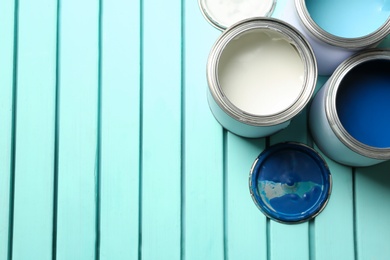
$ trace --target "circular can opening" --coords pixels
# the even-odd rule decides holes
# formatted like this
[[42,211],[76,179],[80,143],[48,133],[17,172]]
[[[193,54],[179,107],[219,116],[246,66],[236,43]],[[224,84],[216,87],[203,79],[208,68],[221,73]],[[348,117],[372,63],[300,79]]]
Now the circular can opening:
[[257,17],[263,17],[270,16],[274,9],[276,4],[276,0],[199,0],[199,4],[202,12],[205,17],[212,25],[221,30],[223,30],[227,28],[235,23],[245,19]]
[[252,167],[250,174],[249,183],[251,195],[255,203],[262,212],[267,216],[276,221],[284,223],[300,223],[311,219],[318,215],[324,208],[328,201],[331,190],[331,175],[326,163],[316,151],[306,145],[297,143],[281,143],[272,146],[264,150],[255,161]]
[[219,59],[217,77],[221,90],[227,99],[235,106],[239,109],[247,113],[260,116],[266,116],[278,114],[290,107],[297,101],[302,92],[304,85],[304,81],[305,67],[300,54],[291,39],[277,31],[268,29],[252,29],[244,32],[231,39],[222,51]]
[[338,86],[336,96],[336,105],[337,115],[343,128],[356,140],[368,146],[379,148],[390,148],[390,59],[377,59],[363,62],[352,68],[343,77]]
[[375,31],[383,25],[388,20],[390,13],[390,2],[381,0],[351,0],[347,1],[333,0],[307,0],[305,1],[308,12],[315,23],[324,30],[336,36],[348,38],[355,38],[365,36]]
[[251,126],[261,127],[266,126],[275,126],[287,123],[305,107],[313,94],[317,79],[317,64],[312,50],[308,42],[295,28],[280,20],[272,18],[255,18],[242,21],[229,28],[219,37],[211,49],[207,65],[207,77],[210,96],[215,104],[223,111],[216,111],[212,110],[217,119],[225,117],[225,114],[239,123]]

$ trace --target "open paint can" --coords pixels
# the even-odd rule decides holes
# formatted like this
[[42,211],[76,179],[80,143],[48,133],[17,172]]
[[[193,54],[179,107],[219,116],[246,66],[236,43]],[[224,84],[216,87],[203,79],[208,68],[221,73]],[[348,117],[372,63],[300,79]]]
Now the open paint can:
[[325,208],[330,196],[332,185],[332,180],[330,172],[326,163],[318,153],[313,149],[303,144],[297,143],[281,143],[272,146],[264,150],[255,161],[250,172],[249,181],[249,187],[252,198],[259,209],[268,217],[276,221],[290,224],[299,223],[310,220],[316,216]]
[[242,20],[257,17],[266,17],[271,15],[274,9],[276,4],[276,0],[199,0],[200,9],[205,18],[209,22],[215,27],[220,30],[224,30],[234,24]]
[[291,119],[302,110],[311,98],[316,84],[317,76],[316,60],[309,44],[298,31],[285,22],[271,18],[254,18],[241,21],[228,28],[217,40],[211,50],[207,64],[208,98],[210,109],[219,123],[228,130],[238,135],[251,138],[262,137],[272,134],[288,126]]
[[375,46],[390,33],[390,2],[381,0],[356,0],[350,1],[328,0],[292,0],[288,1],[282,16],[284,21],[288,22],[294,26],[303,33],[310,43],[316,56],[318,64],[318,71],[320,75],[331,75],[337,66],[346,59],[358,51]]
[[332,159],[340,163],[351,166],[370,166],[390,159],[390,50],[383,50],[377,49],[362,52],[351,57],[341,64],[316,95],[310,108],[309,123],[313,139],[323,153]]

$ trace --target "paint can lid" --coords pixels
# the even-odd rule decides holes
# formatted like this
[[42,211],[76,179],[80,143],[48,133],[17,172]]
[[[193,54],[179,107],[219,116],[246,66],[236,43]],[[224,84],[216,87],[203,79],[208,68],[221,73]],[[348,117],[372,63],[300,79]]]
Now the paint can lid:
[[289,142],[274,145],[264,150],[255,161],[250,172],[249,185],[252,198],[260,210],[268,217],[279,222],[292,224],[307,221],[315,217],[323,210],[327,203],[330,195],[332,182],[331,175],[326,163],[320,155],[313,149],[303,144]]
[[234,24],[242,20],[250,18],[261,17],[266,17],[271,15],[275,7],[277,0],[199,0],[199,5],[202,13],[206,19],[215,27],[220,30],[224,30]]

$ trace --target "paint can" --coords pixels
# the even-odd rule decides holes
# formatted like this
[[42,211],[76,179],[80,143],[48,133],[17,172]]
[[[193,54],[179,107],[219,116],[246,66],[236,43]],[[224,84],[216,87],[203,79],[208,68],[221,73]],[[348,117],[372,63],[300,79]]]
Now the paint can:
[[317,58],[319,75],[331,75],[337,66],[346,59],[358,51],[372,47],[374,47],[390,33],[390,2],[379,0],[356,0],[350,1],[328,0],[292,0],[288,1],[283,13],[282,19],[296,27],[307,38],[311,45]]
[[210,108],[214,116],[221,125],[231,132],[244,137],[254,138],[268,136],[288,126],[291,119],[299,113],[306,105],[313,94],[317,78],[317,68],[313,52],[309,44],[299,32],[288,24],[280,20],[272,18],[255,18],[242,21],[228,28],[217,40],[211,50],[207,64],[208,100]]
[[224,30],[234,24],[242,20],[257,17],[267,17],[272,14],[276,4],[276,0],[224,0],[220,1],[212,0],[199,0],[198,2],[201,11],[203,15],[208,22],[215,27],[220,30]]
[[311,219],[318,215],[325,208],[330,196],[332,185],[332,180],[330,171],[326,163],[320,155],[313,149],[301,143],[281,143],[271,146],[263,151],[254,162],[251,169],[249,179],[249,187],[252,198],[257,207],[268,217],[276,221],[288,224],[300,223]]
[[349,58],[340,65],[316,95],[310,108],[309,119],[309,124],[313,139],[323,153],[335,161],[350,166],[370,166],[390,159],[390,50],[375,49],[361,52]]

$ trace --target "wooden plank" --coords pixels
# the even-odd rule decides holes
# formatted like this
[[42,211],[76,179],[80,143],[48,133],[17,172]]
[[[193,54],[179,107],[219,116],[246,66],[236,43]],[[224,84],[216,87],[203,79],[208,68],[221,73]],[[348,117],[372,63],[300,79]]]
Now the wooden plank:
[[[321,153],[321,154],[326,161],[332,175],[333,184],[332,187],[332,192],[328,204],[322,213],[316,217],[314,224],[314,241],[315,259],[333,259],[337,258],[348,259],[355,259],[354,246],[354,231],[353,200],[353,183],[352,168],[336,163]],[[318,146],[314,148],[319,151]]]
[[183,254],[186,259],[224,259],[224,243],[223,196],[223,131],[212,115],[208,106],[206,92],[207,86],[205,68],[209,50],[220,32],[215,29],[205,20],[201,14],[197,1],[187,0],[185,4],[185,16],[184,52],[184,115],[183,119],[184,127],[184,175],[185,173],[183,192],[184,205],[182,209],[184,217],[183,230]]
[[[270,251],[269,252],[270,259],[274,260],[279,259],[301,259],[299,260],[309,259],[310,254],[309,245],[309,224],[306,222],[300,224],[290,225],[282,224],[271,220],[269,224],[270,234],[268,240],[270,244],[268,246]],[[275,134],[270,137],[270,143],[271,145],[282,142],[291,141],[303,143],[308,143],[307,134],[307,109],[305,108],[300,114],[293,119],[288,127]]]
[[142,259],[179,259],[181,255],[181,188],[182,150],[181,143],[182,139],[181,132],[182,127],[181,118],[182,89],[181,66],[181,32],[182,28],[181,17],[181,2],[177,1],[168,5],[162,1],[144,1],[142,9],[143,15],[142,86],[142,159],[142,253]]
[[59,115],[58,182],[58,210],[56,255],[58,259],[91,259],[95,257],[96,195],[97,143],[98,73],[98,21],[99,7],[97,1],[90,0],[84,1],[69,0],[61,2],[60,15],[59,71],[59,84],[60,92]]
[[12,0],[0,1],[0,33],[1,37],[0,42],[0,122],[0,207],[1,211],[0,218],[0,259],[6,259],[8,254],[8,241],[9,219],[10,184],[11,164],[12,127],[13,87],[13,66],[14,62],[13,58],[14,48],[14,1]]
[[228,133],[227,142],[226,175],[226,184],[227,216],[227,259],[267,259],[267,228],[266,218],[258,209],[250,196],[248,180],[251,167],[256,158],[265,147],[265,139],[247,139]]
[[100,259],[138,259],[138,235],[139,161],[139,135],[140,77],[140,9],[139,2],[134,2],[122,0],[103,1],[102,20],[102,91],[101,170],[101,223],[100,230],[101,236]]
[[356,168],[355,173],[355,198],[356,224],[355,228],[357,257],[360,259],[388,259],[390,252],[388,244],[390,237],[390,226],[389,221],[390,207],[388,200],[390,193],[390,162],[386,162],[378,165],[364,168]]
[[57,2],[52,0],[29,1],[19,0],[19,7],[17,87],[16,147],[15,164],[14,221],[13,244],[13,258],[18,259],[32,258],[37,259],[51,259],[52,251],[53,185],[55,117],[56,63],[56,18]]

